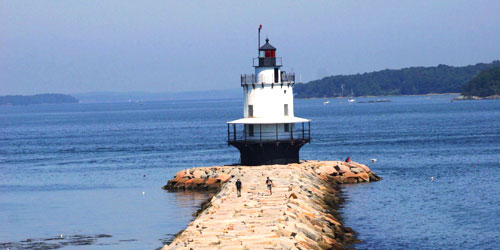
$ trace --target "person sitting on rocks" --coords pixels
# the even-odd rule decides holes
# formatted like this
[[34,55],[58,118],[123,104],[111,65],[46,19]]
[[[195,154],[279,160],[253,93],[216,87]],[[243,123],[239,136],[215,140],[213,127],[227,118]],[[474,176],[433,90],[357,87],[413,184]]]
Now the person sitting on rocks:
[[349,156],[348,156],[345,161],[347,163],[349,163],[351,161]]
[[272,195],[272,189],[273,183],[272,181],[268,176],[266,180],[267,187],[269,191],[269,195]]
[[237,179],[236,183],[237,195],[239,197],[241,197],[241,192],[242,184],[240,180],[241,179]]

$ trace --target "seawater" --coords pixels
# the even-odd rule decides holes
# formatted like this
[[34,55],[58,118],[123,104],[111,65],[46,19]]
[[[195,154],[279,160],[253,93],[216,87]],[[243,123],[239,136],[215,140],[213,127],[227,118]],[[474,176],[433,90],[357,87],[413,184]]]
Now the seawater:
[[[225,143],[227,135],[226,121],[241,118],[242,100],[231,100],[101,104],[6,106],[0,108],[0,244],[14,243],[21,247],[28,238],[65,249],[154,249],[160,247],[193,219],[192,214],[210,194],[194,192],[166,192],[160,187],[179,170],[192,167],[231,164],[239,161],[238,151]],[[349,156],[354,160],[368,165],[384,179],[380,182],[344,186],[346,201],[341,211],[346,224],[358,232],[362,242],[353,246],[359,249],[497,249],[500,239],[500,100],[451,102],[452,95],[389,97],[389,103],[349,103],[344,99],[333,99],[325,106],[321,100],[295,100],[295,115],[312,119],[312,142],[301,149],[301,159],[342,160]],[[43,241],[61,235],[67,238],[74,236],[90,236],[89,245],[68,244],[56,245],[57,241]],[[378,98],[357,98],[357,101],[370,101]],[[91,237],[99,234],[112,235],[108,238]]]

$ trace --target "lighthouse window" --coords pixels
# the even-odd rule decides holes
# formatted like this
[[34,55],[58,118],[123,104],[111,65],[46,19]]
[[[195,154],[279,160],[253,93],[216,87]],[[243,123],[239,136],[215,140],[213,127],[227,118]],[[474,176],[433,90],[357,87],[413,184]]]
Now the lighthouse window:
[[252,124],[248,125],[249,136],[254,136],[254,126],[255,125]]
[[289,115],[288,108],[288,104],[284,104],[284,115],[287,116]]
[[290,128],[289,129],[289,124],[284,124],[284,132],[289,132]]
[[253,105],[248,105],[248,115],[249,117],[253,117]]

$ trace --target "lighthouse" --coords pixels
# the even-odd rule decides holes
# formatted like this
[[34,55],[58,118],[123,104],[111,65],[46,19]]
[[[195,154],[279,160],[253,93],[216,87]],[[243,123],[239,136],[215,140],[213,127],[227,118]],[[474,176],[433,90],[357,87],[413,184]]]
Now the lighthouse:
[[253,59],[254,74],[241,74],[241,85],[244,97],[243,108],[243,118],[227,122],[227,143],[237,148],[240,152],[241,165],[287,164],[287,163],[299,163],[299,151],[301,147],[310,141],[310,120],[294,116],[293,89],[295,82],[295,74],[282,71],[282,57],[276,57],[276,48],[270,44],[269,39],[265,39],[266,43],[260,47],[260,26],[258,30],[258,57]]

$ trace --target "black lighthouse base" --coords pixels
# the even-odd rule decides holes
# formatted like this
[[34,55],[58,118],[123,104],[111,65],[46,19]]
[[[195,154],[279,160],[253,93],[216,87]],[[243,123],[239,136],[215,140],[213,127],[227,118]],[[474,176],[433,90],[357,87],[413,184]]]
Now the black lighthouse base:
[[246,141],[245,142],[233,141],[229,142],[229,144],[237,148],[240,152],[241,165],[255,166],[258,165],[283,164],[294,163],[299,163],[299,150],[309,140],[293,140],[295,141],[277,142],[271,142],[267,143],[261,142],[253,143]]

